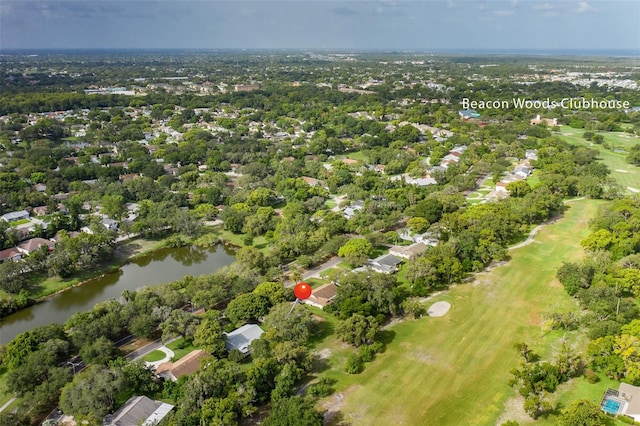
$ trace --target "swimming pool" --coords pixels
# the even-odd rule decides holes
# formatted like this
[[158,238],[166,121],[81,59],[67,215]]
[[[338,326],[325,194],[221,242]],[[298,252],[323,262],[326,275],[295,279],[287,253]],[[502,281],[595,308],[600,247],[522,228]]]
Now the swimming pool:
[[615,415],[617,414],[620,408],[621,404],[621,402],[611,399],[606,399],[603,406],[603,410],[608,413]]

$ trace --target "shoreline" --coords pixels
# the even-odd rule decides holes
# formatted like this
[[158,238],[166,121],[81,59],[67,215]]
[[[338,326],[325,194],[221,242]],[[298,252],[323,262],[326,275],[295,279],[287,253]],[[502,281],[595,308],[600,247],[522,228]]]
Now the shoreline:
[[[122,239],[115,244],[121,248],[140,240],[149,243],[149,247],[144,247],[137,251],[133,250],[132,254],[127,255],[119,259],[117,252],[112,262],[99,267],[92,276],[86,277],[75,283],[66,285],[52,292],[40,296],[36,298],[30,299],[30,303],[4,316],[0,317],[0,324],[3,319],[43,302],[50,298],[70,290],[90,283],[91,281],[102,278],[108,274],[116,272],[136,259],[143,256],[149,255],[166,248],[173,248],[166,245],[166,242],[174,235],[168,235],[161,238],[156,241],[143,238],[137,235]],[[214,245],[222,245],[233,250],[237,250],[243,247],[221,237],[218,237]],[[185,244],[179,247],[190,246],[188,245],[204,248],[210,247],[210,245],[204,246],[200,246],[196,244],[197,239],[191,239]],[[70,281],[75,280],[72,277]]]

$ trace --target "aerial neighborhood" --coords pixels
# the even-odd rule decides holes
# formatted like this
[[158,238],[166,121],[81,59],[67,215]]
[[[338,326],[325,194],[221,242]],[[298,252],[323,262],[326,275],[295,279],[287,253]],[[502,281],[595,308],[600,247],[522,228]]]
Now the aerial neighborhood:
[[[640,343],[640,142],[640,74],[632,59],[616,58],[439,55],[415,53],[232,52],[89,53],[0,56],[0,424],[178,425],[521,424],[604,425],[640,421],[640,379],[637,349]],[[462,99],[497,100],[504,93],[535,99],[613,98],[630,103],[631,108],[464,108]],[[595,419],[593,423],[573,423],[580,416]]]

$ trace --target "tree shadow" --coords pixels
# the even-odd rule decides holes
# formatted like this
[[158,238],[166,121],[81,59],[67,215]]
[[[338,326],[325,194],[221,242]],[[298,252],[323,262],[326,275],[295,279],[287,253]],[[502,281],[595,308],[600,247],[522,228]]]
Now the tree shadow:
[[345,420],[343,412],[338,411],[330,411],[325,413],[323,425],[328,426],[349,426],[352,424]]
[[384,346],[380,352],[381,353],[382,353],[386,350],[386,346],[390,344],[394,339],[396,335],[396,332],[392,330],[379,330],[376,336],[376,341],[383,343]]
[[311,370],[314,374],[318,374],[323,372],[329,369],[330,367],[328,358],[323,357],[321,356],[315,355],[312,359],[311,366],[312,364],[312,368]]
[[310,343],[313,345],[320,343],[325,339],[334,333],[334,326],[331,322],[327,321],[320,322],[316,322],[314,325],[313,335],[311,339],[310,338]]

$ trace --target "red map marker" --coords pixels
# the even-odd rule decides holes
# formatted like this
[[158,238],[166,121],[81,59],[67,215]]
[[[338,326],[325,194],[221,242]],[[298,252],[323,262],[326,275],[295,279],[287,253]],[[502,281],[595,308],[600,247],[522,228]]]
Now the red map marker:
[[296,299],[292,305],[291,310],[290,308],[289,314],[292,312],[296,304],[300,301],[307,299],[311,296],[312,292],[312,288],[308,283],[304,282],[299,282],[294,288],[294,294],[296,297]]
[[300,282],[295,286],[294,290],[294,294],[298,300],[304,300],[310,297],[312,293],[312,289],[310,285],[305,282]]

